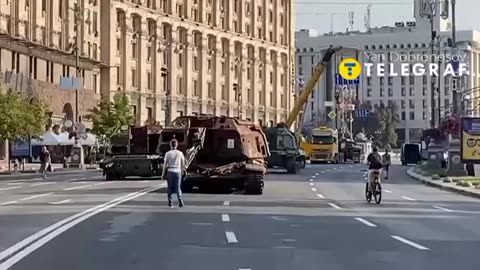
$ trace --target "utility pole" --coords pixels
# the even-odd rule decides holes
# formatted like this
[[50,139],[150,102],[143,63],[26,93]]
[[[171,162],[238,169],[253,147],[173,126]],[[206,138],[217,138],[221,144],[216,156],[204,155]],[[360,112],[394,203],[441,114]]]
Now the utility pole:
[[[457,51],[456,38],[456,0],[451,0],[452,16],[452,51],[455,52]],[[457,86],[453,91],[453,97],[452,101],[453,105],[453,114],[458,114],[458,97],[459,95],[458,90],[458,84],[459,80],[455,75],[452,79],[454,84],[456,84]]]
[[169,126],[172,120],[170,110],[171,112],[171,92],[168,88],[167,75],[168,77],[168,70],[166,67],[162,67],[161,70],[161,76],[163,79],[164,90],[166,94],[166,98],[165,115],[165,126]]
[[74,14],[75,18],[74,27],[76,35],[74,44],[75,62],[76,73],[74,82],[77,86],[75,89],[75,119],[74,123],[77,128],[77,132],[75,134],[75,144],[78,144],[79,135],[78,134],[78,126],[81,121],[79,106],[79,94],[78,83],[81,77],[79,64],[80,56],[80,28],[83,22],[82,18],[83,12],[78,3],[74,3]]
[[[436,127],[435,106],[435,75],[432,74],[431,83],[431,123],[432,127]],[[431,30],[431,59],[435,53],[434,49],[436,34],[434,30],[434,16],[435,12],[434,11],[435,7],[432,7],[432,15],[430,16]]]

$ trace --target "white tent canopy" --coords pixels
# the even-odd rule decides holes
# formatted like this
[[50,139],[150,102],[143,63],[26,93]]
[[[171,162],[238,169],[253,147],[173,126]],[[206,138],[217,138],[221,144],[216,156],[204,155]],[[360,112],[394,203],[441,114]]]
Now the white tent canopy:
[[47,131],[46,133],[41,136],[39,140],[33,139],[31,140],[31,144],[34,145],[42,145],[46,146],[61,145],[62,143],[62,138],[51,131]]
[[[78,141],[80,145],[87,146],[94,146],[97,144],[97,140],[95,135],[88,133],[87,134],[87,138],[85,139],[79,139]],[[75,142],[74,138],[70,139],[69,140],[69,136],[68,132],[63,132],[65,133],[61,133],[59,136],[61,139],[61,145],[73,145],[76,143]]]

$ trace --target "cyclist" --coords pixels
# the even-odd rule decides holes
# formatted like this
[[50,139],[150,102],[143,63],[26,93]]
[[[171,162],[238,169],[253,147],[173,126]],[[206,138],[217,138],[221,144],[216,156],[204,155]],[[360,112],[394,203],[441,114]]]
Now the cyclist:
[[368,171],[368,175],[369,191],[372,191],[372,184],[374,180],[372,175],[376,172],[378,172],[380,176],[381,175],[382,163],[381,157],[376,147],[373,147],[373,152],[369,154],[367,158],[367,162],[369,167]]

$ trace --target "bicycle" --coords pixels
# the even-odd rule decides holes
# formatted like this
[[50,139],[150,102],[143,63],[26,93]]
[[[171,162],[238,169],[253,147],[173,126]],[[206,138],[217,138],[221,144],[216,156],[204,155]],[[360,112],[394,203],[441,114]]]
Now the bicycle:
[[374,171],[373,174],[374,181],[373,182],[373,191],[369,191],[369,183],[367,179],[366,187],[366,191],[365,189],[366,195],[366,201],[370,203],[372,199],[372,195],[374,197],[376,204],[380,204],[382,197],[382,188],[379,180],[380,178],[380,172],[378,171]]

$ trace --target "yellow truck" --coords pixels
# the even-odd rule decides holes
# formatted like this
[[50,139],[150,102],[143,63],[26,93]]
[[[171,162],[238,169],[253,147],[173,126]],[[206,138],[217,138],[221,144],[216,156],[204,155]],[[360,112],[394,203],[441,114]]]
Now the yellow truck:
[[305,151],[305,155],[310,159],[311,163],[322,162],[329,162],[338,163],[338,134],[337,130],[327,127],[322,126],[313,129],[309,135],[301,142],[301,148]]

